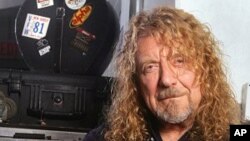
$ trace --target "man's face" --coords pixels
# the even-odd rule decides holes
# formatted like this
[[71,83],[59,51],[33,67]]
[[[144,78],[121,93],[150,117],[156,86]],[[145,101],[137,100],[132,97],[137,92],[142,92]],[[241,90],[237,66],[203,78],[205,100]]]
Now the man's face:
[[199,104],[201,100],[201,95],[200,86],[195,80],[195,73],[193,68],[188,65],[189,61],[184,58],[181,53],[157,43],[153,37],[145,37],[138,40],[138,50],[136,54],[136,64],[139,82],[140,91],[144,99],[146,104],[151,112],[161,120],[168,123],[180,123],[186,120],[197,109]]

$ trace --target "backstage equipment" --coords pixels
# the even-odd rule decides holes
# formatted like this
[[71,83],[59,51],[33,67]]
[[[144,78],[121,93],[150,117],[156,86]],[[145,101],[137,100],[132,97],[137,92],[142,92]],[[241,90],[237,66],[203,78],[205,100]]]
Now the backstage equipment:
[[119,22],[116,14],[112,6],[104,0],[45,0],[26,0],[20,8],[17,16],[15,25],[16,31],[16,38],[21,52],[27,64],[32,71],[64,73],[90,75],[101,75],[105,70],[111,59],[115,44],[116,41],[119,35]]
[[2,123],[5,123],[9,125],[24,125],[36,127],[54,127],[61,126],[65,128],[75,128],[86,129],[94,127],[100,119],[102,108],[109,94],[109,86],[111,82],[111,78],[107,77],[73,75],[46,73],[42,73],[26,71],[10,70],[4,70],[0,69],[0,112],[2,119]]
[[[16,134],[11,138],[39,139],[40,135],[47,136],[55,136],[54,139],[62,140],[67,134],[67,139],[73,139],[81,137],[81,138],[91,129],[95,127],[103,121],[102,112],[103,108],[107,101],[110,91],[110,84],[112,79],[108,77],[92,76],[86,76],[66,74],[35,72],[16,70],[9,70],[0,69],[0,139],[8,138],[5,133],[9,130],[8,134]],[[6,127],[7,131],[2,127]],[[39,133],[36,129],[39,129]],[[38,132],[33,132],[35,130]]]
[[5,97],[5,96],[1,90],[0,93],[0,123],[6,120],[11,118],[16,114],[17,108],[16,104],[12,99]]
[[109,98],[110,90],[110,85],[113,78],[101,76],[110,62],[116,42],[119,37],[119,23],[117,15],[109,2],[105,0],[23,0],[23,4],[18,7],[13,7],[4,9],[0,9],[0,16],[1,18],[0,27],[4,27],[3,32],[0,36],[0,141],[22,141],[27,140],[38,141],[42,140],[73,141],[82,140],[87,132],[101,123],[103,119],[103,110]]

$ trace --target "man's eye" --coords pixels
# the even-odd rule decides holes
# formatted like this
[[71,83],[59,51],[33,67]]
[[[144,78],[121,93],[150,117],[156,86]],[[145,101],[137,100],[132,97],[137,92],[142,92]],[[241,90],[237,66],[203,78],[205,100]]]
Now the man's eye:
[[158,64],[149,64],[145,66],[144,69],[144,73],[148,73],[153,72],[158,70],[159,66]]
[[172,59],[172,64],[176,67],[183,67],[185,63],[185,59],[182,57],[176,57]]

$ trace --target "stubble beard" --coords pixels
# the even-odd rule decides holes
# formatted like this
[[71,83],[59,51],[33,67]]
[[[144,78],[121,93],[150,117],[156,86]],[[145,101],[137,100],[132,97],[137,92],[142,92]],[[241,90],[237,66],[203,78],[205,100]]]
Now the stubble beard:
[[159,103],[159,105],[156,110],[156,115],[158,118],[160,120],[164,122],[174,124],[178,124],[184,122],[190,116],[191,116],[194,110],[193,105],[191,101],[189,94],[188,96],[188,106],[183,109],[180,110],[179,107],[178,103],[174,100],[169,99],[168,103],[166,104],[162,103],[164,104]]

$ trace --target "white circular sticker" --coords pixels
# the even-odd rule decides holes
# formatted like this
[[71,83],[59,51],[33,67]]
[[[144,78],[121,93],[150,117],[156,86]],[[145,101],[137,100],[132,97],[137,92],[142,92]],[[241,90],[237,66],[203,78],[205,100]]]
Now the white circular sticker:
[[65,0],[65,2],[68,8],[73,9],[71,10],[76,10],[82,7],[86,2],[86,0]]

